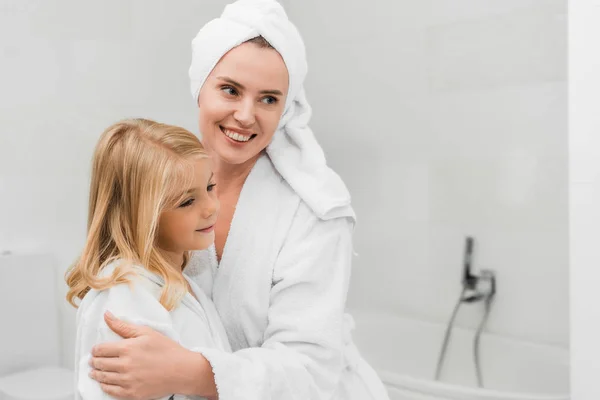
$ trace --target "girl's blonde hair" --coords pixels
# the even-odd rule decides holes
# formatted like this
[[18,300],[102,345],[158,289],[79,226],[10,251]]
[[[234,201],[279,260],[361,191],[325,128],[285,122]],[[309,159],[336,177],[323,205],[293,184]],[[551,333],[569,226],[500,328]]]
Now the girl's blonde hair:
[[[87,239],[81,255],[65,276],[69,288],[67,301],[75,307],[74,298],[82,299],[90,289],[104,290],[117,284],[130,282],[129,277],[134,273],[133,264],[140,265],[163,278],[165,282],[159,302],[169,311],[181,300],[186,291],[186,282],[180,272],[175,271],[157,249],[156,245],[159,217],[164,210],[175,208],[184,200],[185,193],[193,184],[193,162],[208,155],[197,137],[185,129],[144,119],[132,119],[119,122],[109,127],[102,135],[96,147],[93,159],[89,202]],[[99,274],[106,265],[117,260],[123,260],[116,267],[111,276],[99,277]],[[184,267],[189,259],[189,254],[184,254]]]

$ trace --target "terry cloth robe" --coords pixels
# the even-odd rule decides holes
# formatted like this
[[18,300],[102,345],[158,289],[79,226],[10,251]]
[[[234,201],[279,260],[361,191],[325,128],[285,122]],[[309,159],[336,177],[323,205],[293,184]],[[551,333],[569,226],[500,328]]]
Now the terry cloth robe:
[[[91,350],[96,344],[121,340],[122,338],[108,328],[103,317],[106,310],[124,321],[149,327],[167,336],[188,349],[193,350],[197,348],[215,348],[225,353],[231,351],[224,328],[212,302],[193,281],[186,277],[195,295],[187,293],[180,304],[168,312],[159,302],[160,292],[164,282],[160,277],[137,265],[138,274],[133,280],[132,284],[119,284],[103,291],[91,290],[86,294],[79,307],[77,314],[77,325],[75,369],[76,400],[114,399],[103,391],[98,382],[89,377],[92,368],[88,364],[91,357]],[[116,261],[104,267],[100,275],[109,276],[115,268]],[[175,395],[173,399],[186,399],[186,397]]]
[[195,253],[185,271],[213,300],[226,330],[234,353],[230,354],[214,348],[198,349],[212,365],[220,400],[387,400],[388,396],[378,376],[359,354],[351,339],[352,319],[344,311],[351,269],[353,217],[339,217],[328,220],[319,219],[277,172],[267,155],[263,155],[254,166],[242,190],[220,263],[218,263],[214,247]]

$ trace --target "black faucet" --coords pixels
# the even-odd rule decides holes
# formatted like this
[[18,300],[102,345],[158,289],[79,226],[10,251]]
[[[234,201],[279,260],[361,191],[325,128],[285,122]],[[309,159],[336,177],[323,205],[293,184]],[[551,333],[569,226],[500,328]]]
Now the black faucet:
[[463,287],[467,289],[474,290],[476,286],[477,282],[477,277],[472,274],[471,271],[473,251],[474,241],[470,236],[466,238],[464,258],[463,271],[463,277],[462,281]]
[[481,270],[480,275],[474,275],[472,272],[472,261],[473,257],[474,241],[473,237],[466,237],[462,283],[464,296],[463,296],[461,301],[468,303],[476,302],[482,300],[491,301],[496,291],[496,282],[494,270]]

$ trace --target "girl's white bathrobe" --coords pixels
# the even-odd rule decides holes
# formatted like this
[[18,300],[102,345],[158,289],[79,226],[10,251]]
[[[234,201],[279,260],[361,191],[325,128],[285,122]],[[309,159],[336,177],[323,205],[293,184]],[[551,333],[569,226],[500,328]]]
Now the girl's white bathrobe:
[[[92,347],[99,343],[122,340],[122,338],[108,328],[102,316],[107,309],[120,319],[136,324],[147,326],[169,337],[186,348],[193,350],[197,348],[213,348],[225,352],[231,351],[226,334],[213,303],[192,280],[186,277],[195,295],[187,293],[180,304],[169,312],[159,302],[161,289],[164,283],[162,278],[140,267],[135,267],[139,273],[130,284],[120,284],[104,291],[90,290],[80,304],[77,314],[77,326],[75,370],[76,400],[114,399],[102,391],[99,383],[88,376],[91,370],[89,363]],[[101,276],[109,276],[114,269],[115,262],[102,269]],[[185,397],[176,395],[173,399],[185,399]]]
[[344,313],[351,268],[353,217],[340,217],[327,220],[318,218],[291,188],[276,170],[267,155],[263,155],[257,162],[245,183],[240,196],[220,264],[217,260],[214,247],[195,253],[185,272],[213,299],[227,332],[234,354],[213,348],[198,349],[212,364],[220,400],[387,400],[388,396],[379,378],[360,356],[350,337],[351,318]]

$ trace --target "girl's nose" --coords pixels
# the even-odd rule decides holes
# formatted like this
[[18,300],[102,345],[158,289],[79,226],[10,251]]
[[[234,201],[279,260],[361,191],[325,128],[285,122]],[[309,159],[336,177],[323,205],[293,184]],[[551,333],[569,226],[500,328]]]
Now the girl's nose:
[[206,200],[206,203],[202,210],[202,218],[207,219],[211,219],[209,218],[216,216],[214,215],[218,213],[220,204],[219,203],[218,199],[214,199],[210,198]]

